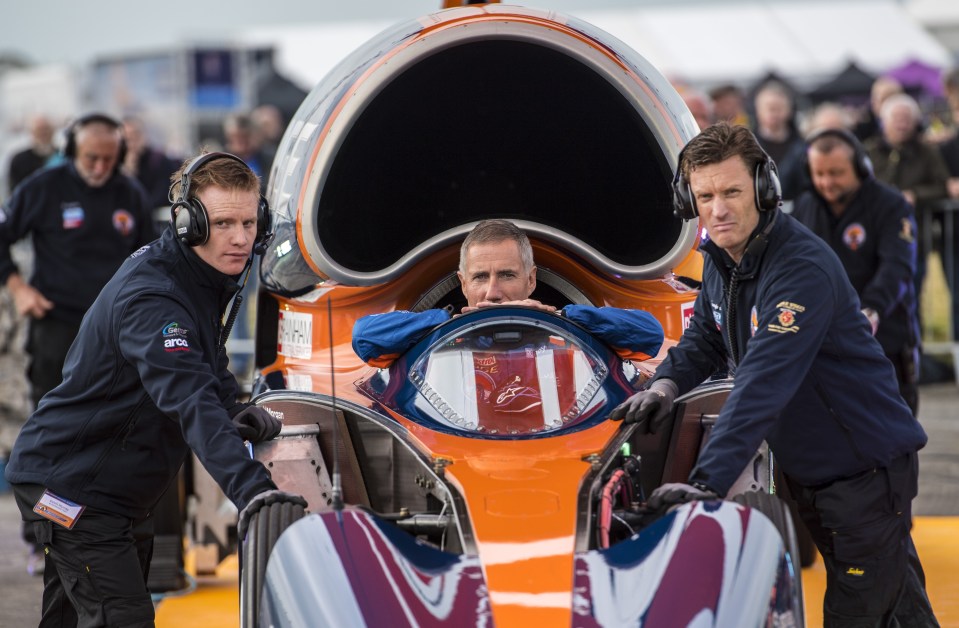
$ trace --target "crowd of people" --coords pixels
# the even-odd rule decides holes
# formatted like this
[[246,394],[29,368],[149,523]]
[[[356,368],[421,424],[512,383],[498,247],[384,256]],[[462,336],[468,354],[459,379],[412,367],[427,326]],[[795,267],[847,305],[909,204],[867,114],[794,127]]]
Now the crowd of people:
[[[0,479],[24,421],[45,395],[60,383],[67,353],[78,334],[83,317],[105,285],[129,255],[158,238],[170,220],[171,176],[180,169],[184,158],[168,154],[143,117],[129,115],[121,119],[98,113],[87,113],[62,126],[48,116],[37,114],[25,122],[29,145],[11,155],[7,164],[8,189],[3,192],[0,214],[0,337],[0,355],[5,381],[0,412]],[[222,140],[207,143],[240,156],[256,177],[262,194],[283,123],[275,107],[266,105],[247,114],[233,114],[224,120]],[[30,549],[26,568],[30,574],[43,575],[45,559],[32,527],[25,525],[22,534]],[[250,332],[249,315],[237,317],[246,334]],[[249,358],[240,360],[240,371],[252,368]],[[0,481],[0,490],[10,490]]]
[[[901,356],[903,378],[937,377],[931,369],[936,363],[920,359],[922,337],[931,335],[920,315],[920,303],[931,253],[938,250],[946,278],[959,278],[959,231],[951,233],[944,229],[944,212],[955,212],[959,199],[959,68],[943,74],[942,86],[949,115],[942,121],[942,103],[936,101],[933,112],[922,109],[933,101],[920,101],[896,79],[886,76],[875,79],[865,105],[826,101],[800,108],[805,99],[788,85],[771,78],[753,89],[751,108],[748,92],[730,84],[705,92],[678,85],[678,90],[701,128],[721,120],[749,127],[778,167],[786,213],[803,204],[802,220],[826,239],[832,237],[839,256],[854,254],[860,275],[866,265],[877,278],[887,276],[895,248],[888,245],[884,232],[902,233],[901,215],[865,228],[861,219],[850,218],[856,211],[839,216],[846,205],[858,206],[877,182],[889,187],[909,211],[911,231],[905,237],[915,239],[915,258],[911,263],[912,288],[887,282],[886,288],[899,296],[873,311],[879,322],[877,333],[880,339],[889,339],[889,325],[909,329],[908,334],[896,332],[904,340],[895,348],[884,342],[888,354]],[[840,142],[850,157],[850,177],[839,198],[828,200],[823,177],[816,178],[810,168],[810,140],[825,129],[842,130],[829,143]],[[951,285],[951,340],[959,339],[959,291]],[[824,206],[833,203],[833,211],[820,217],[822,224],[814,224],[809,204]],[[827,235],[841,223],[846,230]],[[863,182],[867,192],[856,197]],[[937,340],[946,340],[939,328]]]
[[[923,588],[924,575],[909,534],[910,504],[916,493],[917,451],[927,439],[917,419],[921,340],[918,300],[937,213],[947,199],[959,199],[959,134],[929,135],[919,103],[891,78],[875,83],[868,111],[857,120],[842,104],[826,103],[798,116],[795,95],[782,83],[768,82],[756,90],[751,112],[736,87],[680,91],[703,131],[682,152],[673,184],[676,214],[706,227],[704,278],[690,326],[648,386],[612,412],[611,418],[657,428],[675,398],[724,368],[736,373],[736,385],[687,483],[663,486],[649,500],[666,505],[723,496],[761,439],[771,442],[829,572],[825,611],[838,624],[860,617],[895,618],[905,625],[936,625]],[[152,535],[139,527],[190,449],[197,454],[240,510],[240,529],[263,504],[303,499],[278,491],[262,467],[250,460],[241,441],[272,438],[280,424],[262,409],[238,402],[236,381],[227,369],[223,332],[204,323],[222,316],[270,231],[265,185],[283,123],[270,110],[224,119],[222,152],[177,159],[152,143],[145,120],[90,113],[70,122],[58,149],[53,122],[40,116],[30,121],[31,146],[10,159],[10,189],[0,214],[0,282],[26,331],[33,412],[15,442],[0,442],[0,454],[26,524],[23,537],[35,549],[27,568],[33,573],[56,568],[45,580],[44,615],[150,625],[154,614],[145,585]],[[471,309],[505,302],[525,304],[536,281],[526,237],[508,224],[494,224],[490,238],[464,242],[460,278]],[[15,244],[30,237],[34,269],[26,271],[11,252]],[[949,104],[959,127],[958,71],[944,78]],[[369,344],[378,325],[396,326],[394,312],[360,322]],[[783,355],[795,356],[795,377],[769,378]],[[868,572],[871,593],[861,596],[847,574]],[[398,350],[375,343],[364,359],[377,360]],[[643,313],[602,313],[649,327]],[[493,266],[471,268],[473,246]],[[89,574],[91,567],[121,576],[99,581]],[[499,278],[522,279],[512,290],[501,287]],[[873,521],[877,503],[894,504]],[[661,329],[643,353],[655,354]],[[852,400],[844,391],[859,386],[863,394]],[[2,416],[0,420],[22,424],[25,416]],[[102,435],[124,431],[121,444]],[[840,545],[850,530],[860,535]]]

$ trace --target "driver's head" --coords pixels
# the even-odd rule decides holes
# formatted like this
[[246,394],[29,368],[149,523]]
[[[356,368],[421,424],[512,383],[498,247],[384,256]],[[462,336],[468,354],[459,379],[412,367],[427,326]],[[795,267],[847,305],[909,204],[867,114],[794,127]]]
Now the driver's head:
[[525,233],[507,220],[485,220],[476,225],[463,242],[460,253],[460,262],[457,274],[470,307],[476,307],[479,302],[500,303],[527,299],[536,287],[536,268],[534,264],[532,247]]

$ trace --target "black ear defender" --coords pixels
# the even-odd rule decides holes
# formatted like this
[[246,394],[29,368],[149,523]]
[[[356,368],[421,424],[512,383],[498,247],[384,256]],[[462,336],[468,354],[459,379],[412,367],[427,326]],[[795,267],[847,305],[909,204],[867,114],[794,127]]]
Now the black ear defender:
[[[208,214],[206,209],[198,197],[190,194],[192,176],[207,163],[217,159],[231,159],[248,168],[245,162],[233,154],[222,152],[210,152],[194,158],[184,170],[181,176],[179,191],[175,199],[173,190],[175,186],[171,186],[169,198],[172,204],[171,211],[173,226],[176,236],[185,244],[192,247],[204,244],[209,240],[210,231]],[[255,254],[262,255],[273,236],[271,228],[271,213],[266,198],[260,194],[257,211],[257,230],[253,249]]]
[[69,159],[74,159],[77,155],[77,133],[84,127],[90,124],[97,123],[103,124],[114,130],[120,131],[121,135],[120,147],[114,172],[118,171],[123,164],[127,151],[126,139],[122,137],[122,127],[119,121],[107,115],[100,113],[90,113],[75,120],[68,128],[66,132],[66,140],[64,148],[64,155]]
[[[779,206],[782,198],[781,184],[778,174],[778,170],[773,160],[763,151],[763,159],[757,164],[754,176],[754,190],[756,206],[761,211],[769,211]],[[674,213],[683,220],[693,220],[700,216],[689,183],[682,174],[683,159],[686,147],[680,151],[677,161],[677,167],[672,181],[673,201]]]
[[807,151],[804,152],[803,159],[804,170],[811,181],[812,178],[808,159],[808,148],[815,142],[824,137],[834,137],[853,149],[852,164],[856,175],[861,182],[874,175],[872,163],[863,145],[855,135],[846,129],[836,128],[825,128],[814,132],[806,139]]

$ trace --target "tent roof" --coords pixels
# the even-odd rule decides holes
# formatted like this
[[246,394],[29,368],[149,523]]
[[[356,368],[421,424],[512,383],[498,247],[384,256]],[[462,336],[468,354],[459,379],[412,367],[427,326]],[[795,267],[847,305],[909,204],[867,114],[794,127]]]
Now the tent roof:
[[[770,72],[792,79],[797,87],[810,87],[842,70],[852,60],[869,72],[880,74],[912,58],[941,68],[952,63],[950,53],[894,0],[803,0],[772,2],[761,0],[732,0],[720,3],[649,4],[626,10],[579,11],[576,16],[601,28],[639,52],[669,78],[691,83],[750,82]],[[277,68],[308,88],[320,80],[338,61],[389,25],[382,22],[359,22],[256,29],[246,33],[246,41],[275,44]]]
[[872,84],[876,80],[875,76],[863,70],[854,62],[850,62],[845,68],[832,78],[821,84],[807,94],[813,102],[853,100],[858,104],[868,101]]

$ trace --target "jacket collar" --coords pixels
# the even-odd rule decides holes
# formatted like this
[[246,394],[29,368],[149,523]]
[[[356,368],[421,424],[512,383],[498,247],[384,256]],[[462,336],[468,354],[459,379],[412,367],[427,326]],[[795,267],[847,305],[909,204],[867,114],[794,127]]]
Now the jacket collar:
[[713,258],[716,266],[727,279],[735,269],[740,279],[750,279],[754,278],[759,269],[761,261],[768,246],[771,233],[775,226],[779,221],[781,210],[777,208],[773,210],[760,212],[760,222],[750,236],[746,249],[738,265],[734,261],[724,250],[711,241],[704,244],[702,248]]

